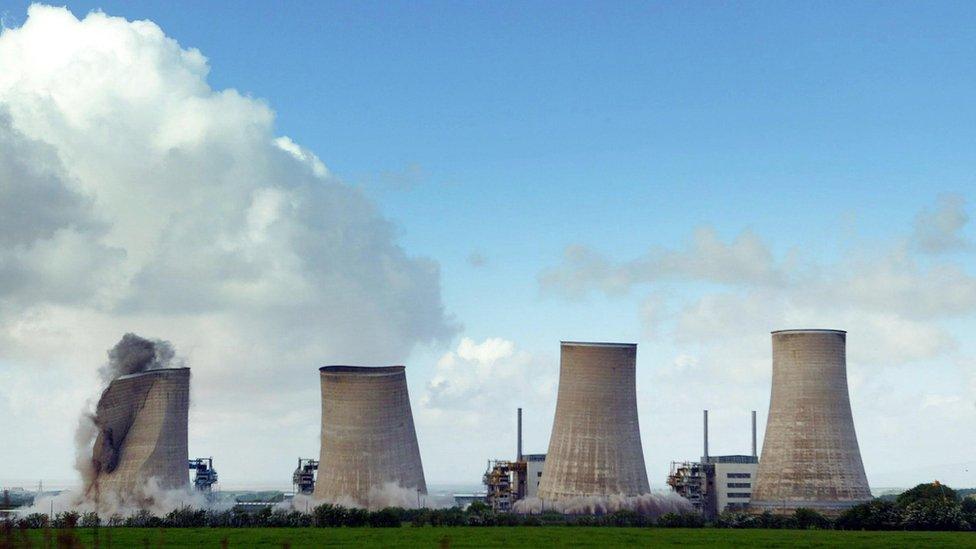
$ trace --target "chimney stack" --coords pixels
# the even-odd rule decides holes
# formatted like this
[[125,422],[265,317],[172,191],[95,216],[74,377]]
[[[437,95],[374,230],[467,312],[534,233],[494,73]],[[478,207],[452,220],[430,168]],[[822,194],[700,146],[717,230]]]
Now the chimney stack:
[[523,459],[522,438],[522,409],[523,408],[519,407],[517,413],[517,461],[521,461]]
[[709,455],[708,440],[708,410],[703,410],[703,427],[704,449],[704,457],[706,461]]
[[757,433],[756,412],[754,409],[751,413],[752,441],[752,454],[754,457],[758,457],[757,450]]

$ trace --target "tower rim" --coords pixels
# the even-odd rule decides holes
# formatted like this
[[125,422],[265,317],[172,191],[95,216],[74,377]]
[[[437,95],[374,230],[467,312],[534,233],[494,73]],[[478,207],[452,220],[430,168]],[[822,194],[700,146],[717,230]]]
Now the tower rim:
[[802,328],[798,329],[789,329],[775,330],[770,332],[772,335],[798,333],[828,333],[847,334],[846,330],[819,328]]

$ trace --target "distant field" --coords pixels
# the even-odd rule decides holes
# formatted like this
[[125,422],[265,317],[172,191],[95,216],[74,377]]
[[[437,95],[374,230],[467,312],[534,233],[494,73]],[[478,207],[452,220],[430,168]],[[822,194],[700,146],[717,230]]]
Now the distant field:
[[[171,529],[101,528],[98,532],[99,547],[253,547],[348,547],[365,545],[380,547],[509,547],[520,546],[543,547],[606,547],[639,545],[698,547],[884,547],[889,548],[976,547],[976,532],[853,532],[831,531],[694,529],[567,527],[437,527],[388,529],[371,528],[221,529]],[[29,531],[29,541],[36,546],[58,543],[58,531]],[[71,531],[85,547],[95,546],[94,532],[88,528]],[[15,543],[25,541],[15,532]]]

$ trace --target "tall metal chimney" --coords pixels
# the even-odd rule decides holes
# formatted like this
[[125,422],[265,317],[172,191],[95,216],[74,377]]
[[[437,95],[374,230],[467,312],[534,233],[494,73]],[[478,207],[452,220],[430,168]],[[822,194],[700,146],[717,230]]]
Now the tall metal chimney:
[[522,438],[522,409],[523,408],[519,407],[517,413],[517,461],[521,461],[523,457]]
[[707,461],[709,455],[708,440],[708,410],[703,410],[703,427],[704,449],[704,457]]
[[771,397],[762,453],[750,505],[756,512],[793,513],[798,507],[813,509],[822,513],[835,514],[872,498],[859,450],[849,398],[846,368],[846,332],[838,330],[804,329],[772,332],[772,378]]
[[752,454],[755,458],[758,456],[757,451],[757,419],[756,412],[754,409],[751,413],[752,443]]

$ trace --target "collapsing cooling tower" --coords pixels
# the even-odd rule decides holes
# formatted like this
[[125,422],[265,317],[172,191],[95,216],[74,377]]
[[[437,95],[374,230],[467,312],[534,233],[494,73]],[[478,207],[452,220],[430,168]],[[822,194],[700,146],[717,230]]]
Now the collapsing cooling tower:
[[758,511],[768,510],[779,513],[791,513],[797,508],[809,508],[832,514],[872,498],[859,451],[848,393],[846,370],[846,332],[837,330],[784,330],[772,332],[773,366],[771,398],[766,430],[751,506]]
[[320,368],[322,405],[321,447],[318,474],[313,497],[319,500],[339,502],[350,499],[359,505],[370,506],[370,489],[382,489],[391,482],[404,489],[426,494],[426,487],[403,366],[375,367],[328,366]]
[[622,495],[633,496],[649,492],[638,422],[636,394],[636,344],[562,342],[559,384],[555,417],[544,470],[538,492],[541,499],[551,501],[576,497]]
[[142,488],[151,478],[163,489],[183,488],[189,484],[187,438],[190,368],[165,368],[116,377],[103,393],[96,408],[95,421],[98,432],[93,451],[94,476],[90,489],[101,495],[113,494],[123,499],[140,494]]

